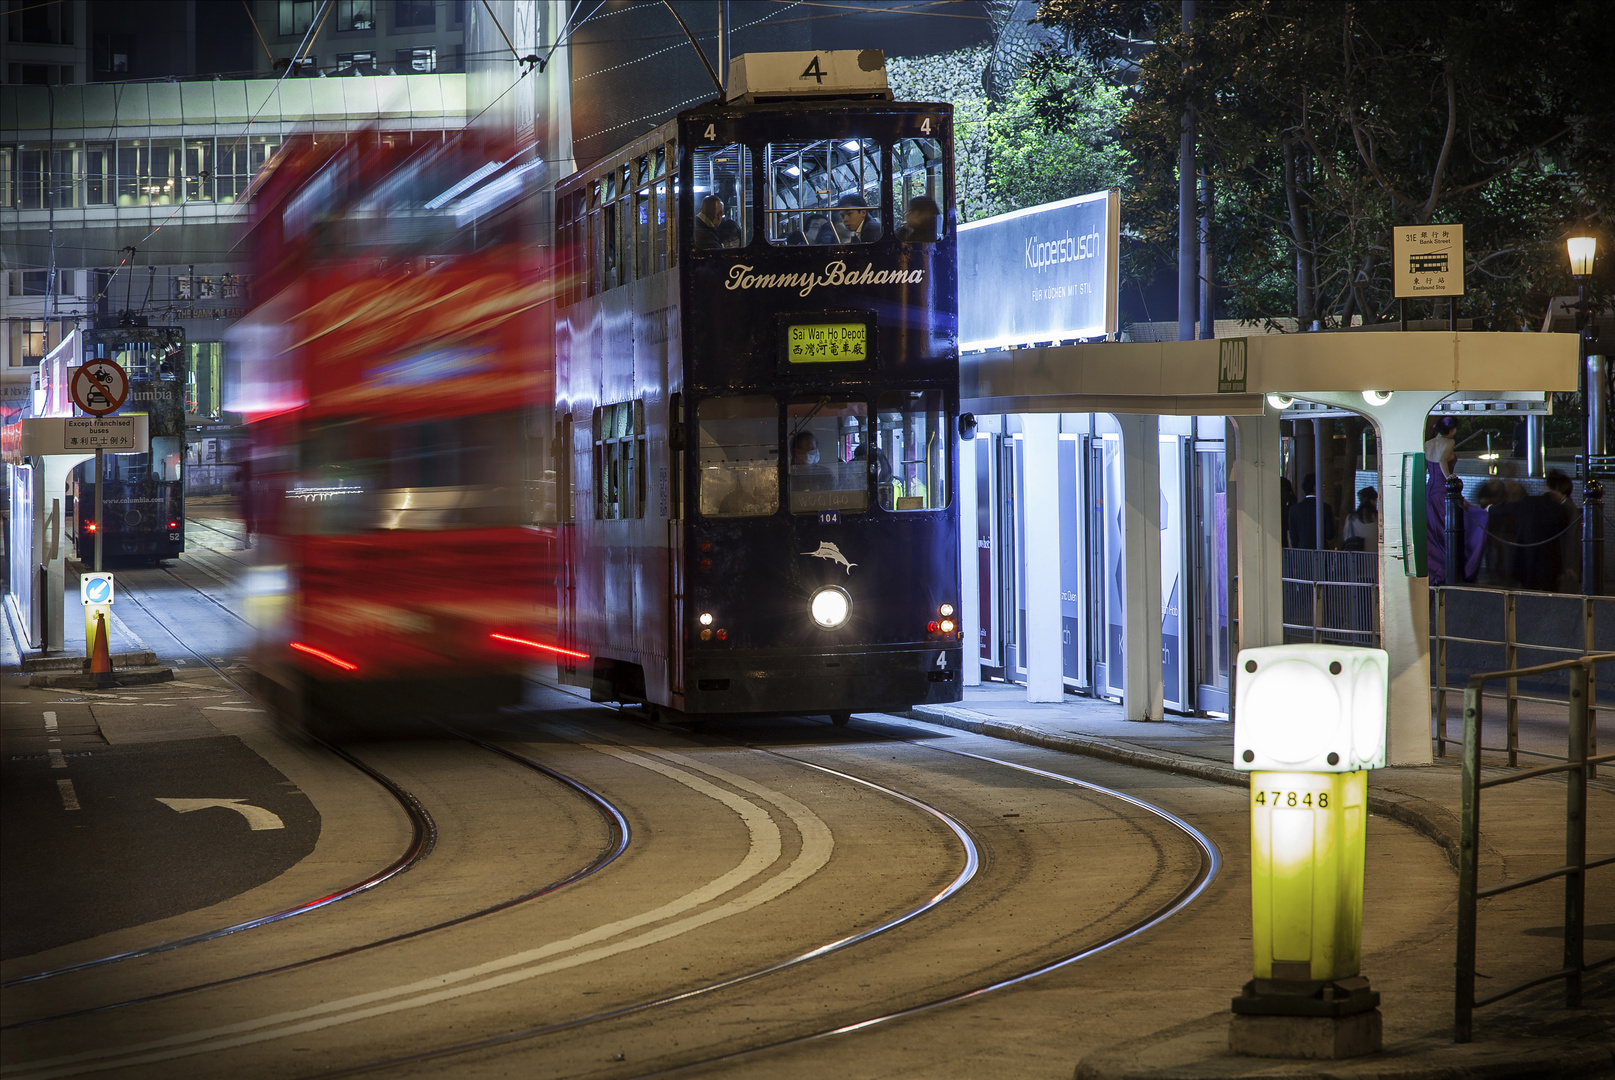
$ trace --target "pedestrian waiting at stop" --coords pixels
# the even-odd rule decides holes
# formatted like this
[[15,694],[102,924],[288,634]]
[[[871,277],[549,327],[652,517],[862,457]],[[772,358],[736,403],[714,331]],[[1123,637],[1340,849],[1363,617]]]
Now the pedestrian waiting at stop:
[[[1324,545],[1318,541],[1316,514],[1319,500],[1316,491],[1316,474],[1307,474],[1302,481],[1303,497],[1292,509],[1290,516],[1290,529],[1294,548],[1317,549]],[[1322,507],[1323,525],[1323,542],[1333,540],[1335,533],[1335,523],[1332,508],[1325,502]]]
[[723,248],[737,248],[741,246],[741,234],[738,226],[727,218],[725,204],[718,196],[710,195],[702,199],[701,208],[694,225],[693,246],[695,250],[713,250]]
[[1358,492],[1358,506],[1346,516],[1342,529],[1342,550],[1377,552],[1379,528],[1377,505],[1377,489],[1369,485]]

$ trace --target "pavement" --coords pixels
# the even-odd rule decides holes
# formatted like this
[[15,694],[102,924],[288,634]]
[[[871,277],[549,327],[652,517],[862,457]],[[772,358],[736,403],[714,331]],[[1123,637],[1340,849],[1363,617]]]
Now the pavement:
[[[1151,1040],[1105,1048],[1082,1058],[1075,1080],[1199,1080],[1203,1078],[1370,1078],[1425,1080],[1474,1077],[1552,1077],[1615,1076],[1615,973],[1608,967],[1584,977],[1584,1008],[1563,1008],[1563,984],[1557,982],[1475,1012],[1476,1042],[1455,1045],[1446,1031],[1388,1044],[1380,1053],[1339,1061],[1258,1058],[1235,1055],[1228,1048],[1229,1013],[1223,1012],[1166,1027]],[[1244,788],[1249,776],[1233,768],[1233,723],[1223,719],[1172,716],[1159,722],[1128,722],[1119,703],[1068,694],[1061,703],[1029,703],[1023,687],[999,682],[966,687],[960,703],[918,707],[902,715],[907,718],[1057,751]],[[1482,801],[1480,860],[1481,886],[1551,869],[1563,863],[1566,785],[1562,777],[1546,777],[1497,790]],[[1408,825],[1444,850],[1452,874],[1449,885],[1456,905],[1461,777],[1458,759],[1452,755],[1426,766],[1394,766],[1369,773],[1370,831],[1375,814]],[[1505,933],[1560,937],[1560,926],[1522,925],[1560,921],[1562,890],[1554,882],[1483,901],[1479,966],[1488,966],[1487,950]],[[1611,954],[1615,930],[1615,876],[1606,868],[1590,872],[1586,900],[1586,962],[1595,963]],[[1588,860],[1615,855],[1615,769],[1589,783]],[[1521,702],[1518,746],[1541,754],[1564,753],[1564,708]],[[1615,745],[1615,710],[1605,709],[1595,718],[1601,745]],[[1509,771],[1505,752],[1483,754],[1483,779]],[[1488,726],[1485,746],[1502,741],[1501,731]],[[1521,766],[1541,765],[1542,758],[1525,756]]]

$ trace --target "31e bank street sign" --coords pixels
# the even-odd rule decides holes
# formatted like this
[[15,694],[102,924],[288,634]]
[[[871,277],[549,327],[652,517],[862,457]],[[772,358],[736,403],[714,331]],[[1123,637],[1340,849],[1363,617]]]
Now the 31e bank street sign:
[[1450,223],[1414,226],[1398,226],[1393,229],[1393,272],[1394,296],[1400,299],[1458,296],[1464,295],[1464,262],[1463,225]]

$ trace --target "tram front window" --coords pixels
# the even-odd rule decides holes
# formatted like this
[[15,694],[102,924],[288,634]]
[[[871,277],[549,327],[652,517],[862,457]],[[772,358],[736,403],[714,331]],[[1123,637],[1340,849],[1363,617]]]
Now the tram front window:
[[789,506],[792,513],[810,513],[824,511],[866,511],[868,504],[867,403],[860,399],[839,399],[821,396],[798,398],[787,407],[787,445],[790,456],[789,477]]
[[941,509],[948,504],[949,449],[951,442],[947,413],[941,391],[891,391],[878,398],[874,465],[881,506],[887,510],[914,511]]
[[707,517],[746,517],[772,515],[778,510],[779,413],[776,398],[765,395],[718,397],[704,399],[698,407],[699,485],[700,513]]
[[881,238],[881,146],[870,139],[832,139],[809,142],[770,143],[766,147],[767,207],[767,231],[770,244],[790,246],[868,243]]

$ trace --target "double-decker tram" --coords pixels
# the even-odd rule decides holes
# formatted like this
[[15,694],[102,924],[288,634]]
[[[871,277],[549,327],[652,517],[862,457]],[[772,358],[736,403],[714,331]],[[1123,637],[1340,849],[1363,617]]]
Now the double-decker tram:
[[281,718],[317,729],[399,722],[424,712],[453,713],[517,701],[534,648],[555,646],[535,628],[553,625],[554,533],[542,526],[544,495],[530,468],[542,452],[530,420],[548,413],[553,370],[547,346],[554,320],[545,307],[548,278],[509,216],[531,193],[534,167],[469,135],[449,143],[371,131],[351,140],[289,142],[253,198],[252,235],[262,302],[232,331],[241,365],[231,408],[245,413],[255,436],[243,510],[257,541],[258,564],[248,578],[248,609],[259,631],[255,666]]
[[959,700],[961,643],[956,611],[960,596],[955,423],[958,411],[957,298],[951,106],[890,101],[879,52],[747,55],[734,63],[745,80],[724,101],[694,108],[562,182],[556,196],[563,283],[557,326],[557,429],[567,454],[559,475],[563,546],[559,636],[579,657],[562,657],[559,676],[601,700],[642,702],[675,715],[809,713],[845,723],[851,712]]
[[95,462],[82,463],[70,475],[74,552],[86,566],[92,563],[97,531],[101,534],[103,557],[110,566],[177,558],[184,550],[185,370],[185,335],[182,327],[146,325],[144,318],[128,317],[79,331],[84,359],[109,359],[119,364],[128,375],[129,389],[119,414],[147,412],[149,440],[144,453],[103,455],[102,520],[95,520]]

